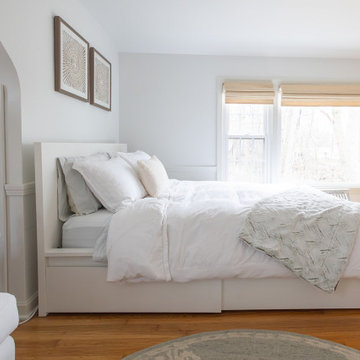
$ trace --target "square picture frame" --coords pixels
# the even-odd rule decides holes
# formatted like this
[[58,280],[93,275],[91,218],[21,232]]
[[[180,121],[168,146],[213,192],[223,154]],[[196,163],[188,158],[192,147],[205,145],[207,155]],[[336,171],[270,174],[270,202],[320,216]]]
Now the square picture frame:
[[91,47],[90,50],[90,104],[94,105],[107,111],[111,111],[112,82],[111,78],[112,74],[111,63],[99,52],[95,48]]
[[89,102],[89,42],[86,40],[75,30],[59,16],[54,16],[54,46],[55,68],[55,90],[63,94],[67,95],[85,102]]

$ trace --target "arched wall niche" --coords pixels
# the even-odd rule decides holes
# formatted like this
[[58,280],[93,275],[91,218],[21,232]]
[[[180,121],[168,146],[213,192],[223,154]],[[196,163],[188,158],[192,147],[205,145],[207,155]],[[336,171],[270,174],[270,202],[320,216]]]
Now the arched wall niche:
[[1,148],[0,163],[5,165],[5,175],[1,179],[2,190],[0,196],[2,218],[0,220],[0,231],[5,235],[0,238],[0,251],[2,255],[0,261],[0,274],[2,274],[0,285],[2,289],[15,295],[21,320],[27,318],[37,305],[36,238],[35,195],[34,183],[24,183],[23,172],[22,137],[21,100],[19,77],[12,61],[3,44],[0,41],[0,83],[4,92],[3,108],[5,113],[4,122],[1,115],[4,142]]
[[0,41],[0,84],[5,85],[5,117],[6,161],[6,182],[9,184],[23,184],[22,145],[21,109],[20,86],[19,79],[15,67],[2,43]]

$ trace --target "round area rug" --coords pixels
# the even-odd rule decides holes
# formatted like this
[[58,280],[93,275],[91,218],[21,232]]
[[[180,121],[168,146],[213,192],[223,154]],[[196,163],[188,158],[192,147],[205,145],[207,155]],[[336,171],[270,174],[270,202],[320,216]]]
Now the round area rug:
[[294,333],[263,330],[231,330],[227,331],[208,332],[180,338],[151,347],[125,357],[124,360],[220,360],[360,360],[360,351],[332,342]]

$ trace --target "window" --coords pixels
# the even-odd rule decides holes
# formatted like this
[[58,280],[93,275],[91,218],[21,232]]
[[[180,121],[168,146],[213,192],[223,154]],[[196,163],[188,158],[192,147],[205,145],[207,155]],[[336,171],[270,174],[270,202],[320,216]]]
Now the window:
[[265,158],[266,152],[268,123],[271,113],[272,106],[259,104],[228,104],[226,110],[228,112],[227,151],[227,179],[231,181],[254,182],[262,182],[266,181],[266,163]]
[[281,102],[275,101],[275,92],[271,93],[268,83],[236,83],[224,82],[225,102],[223,108],[222,165],[220,169],[224,180],[247,182],[294,182],[315,185],[360,184],[360,85],[351,85],[283,84],[278,98]]
[[225,166],[221,169],[223,178],[233,181],[252,182],[263,182],[268,181],[268,177],[269,163],[268,159],[269,149],[269,132],[275,93],[271,82],[224,82],[225,97],[224,114],[224,120],[222,130],[225,135],[222,147],[222,159]]
[[281,118],[282,129],[281,134],[281,180],[288,182],[317,183],[360,183],[360,107],[283,107]]

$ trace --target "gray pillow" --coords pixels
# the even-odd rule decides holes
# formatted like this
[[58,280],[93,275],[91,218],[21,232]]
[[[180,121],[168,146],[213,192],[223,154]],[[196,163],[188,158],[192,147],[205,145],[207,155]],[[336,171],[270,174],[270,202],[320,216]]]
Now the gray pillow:
[[[87,186],[81,174],[72,168],[74,162],[80,160],[108,161],[110,157],[108,153],[99,153],[87,156],[61,157],[58,160],[62,170],[65,180],[68,203],[72,211],[73,212],[78,215],[86,215],[97,211],[102,206]],[[63,194],[61,200],[59,197],[59,206],[63,201]],[[63,209],[61,213],[59,211],[59,219],[61,214],[63,215]]]
[[58,219],[64,222],[68,220],[71,215],[73,215],[73,212],[72,212],[68,202],[66,186],[64,175],[63,171],[60,164],[59,159],[56,160],[57,174],[57,184],[58,206]]

